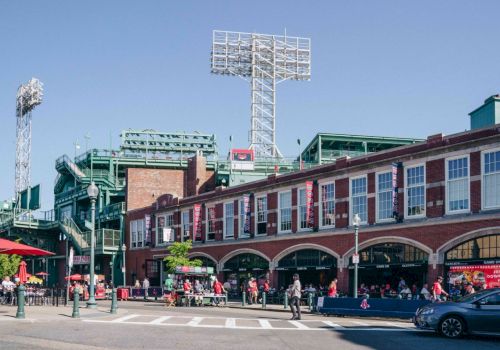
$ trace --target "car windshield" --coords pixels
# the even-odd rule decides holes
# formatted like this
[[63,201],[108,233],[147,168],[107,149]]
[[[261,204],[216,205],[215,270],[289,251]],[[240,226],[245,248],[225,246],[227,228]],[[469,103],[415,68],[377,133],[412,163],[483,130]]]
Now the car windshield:
[[487,289],[475,293],[473,294],[467,295],[458,300],[459,302],[466,303],[472,303],[483,297],[486,294],[490,293],[492,291]]

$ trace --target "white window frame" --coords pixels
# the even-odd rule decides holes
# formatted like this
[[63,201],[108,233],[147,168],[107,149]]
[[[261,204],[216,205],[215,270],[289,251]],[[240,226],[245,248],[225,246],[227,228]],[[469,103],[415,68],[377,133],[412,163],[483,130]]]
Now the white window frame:
[[[215,240],[216,232],[216,224],[217,220],[216,215],[213,223],[213,230],[211,233],[209,229],[210,227],[210,222],[209,209],[213,209],[215,213],[216,208],[215,205],[213,206],[206,206],[205,211],[206,222],[205,231],[205,240],[208,241],[213,241]],[[209,234],[212,233],[214,238],[210,239],[209,238]]]
[[[422,218],[426,217],[427,209],[426,210],[427,205],[426,190],[427,190],[426,171],[426,163],[419,163],[417,164],[408,165],[404,167],[404,185],[405,183],[404,192],[404,218],[407,219]],[[408,170],[414,168],[418,167],[423,167],[423,184],[417,186],[423,186],[424,190],[423,191],[423,204],[424,208],[423,213],[416,215],[408,215],[408,189],[410,188],[408,185]],[[416,185],[411,187],[417,187]]]
[[485,177],[487,176],[484,171],[485,161],[484,163],[485,154],[490,153],[495,153],[500,151],[500,148],[492,148],[494,149],[489,149],[481,152],[481,209],[486,211],[491,210],[499,209],[500,207],[500,201],[498,205],[486,207],[486,205],[485,198],[486,200],[485,191]]
[[[278,192],[278,224],[277,222],[278,228],[278,233],[283,234],[292,232],[292,225],[293,219],[292,210],[293,206],[292,201],[292,192],[291,190],[288,190],[284,191]],[[282,227],[281,222],[281,212],[283,208],[281,208],[281,195],[288,193],[289,193],[290,197],[290,208],[289,206],[290,214],[290,229],[286,230],[282,230],[281,227]]]
[[[185,240],[190,238],[190,230],[191,226],[190,219],[190,211],[188,210],[183,210],[185,211],[181,211],[181,241],[184,242]],[[185,221],[185,215],[187,212],[187,224]],[[187,225],[187,236],[185,228],[186,229],[185,225]]]
[[244,210],[244,200],[245,199],[241,198],[238,201],[238,239],[241,238],[250,238],[251,234],[252,233],[244,233],[244,227],[245,215],[242,211]]
[[[225,202],[223,206],[224,213],[223,230],[224,233],[223,238],[226,239],[234,239],[234,233],[235,235],[234,228],[234,219],[235,221],[234,212],[234,201],[229,201],[231,202]],[[229,217],[232,217],[232,221],[231,225],[232,235],[230,236],[227,235],[227,220],[228,218],[226,206],[228,205],[232,205],[232,209],[231,214]]]
[[[333,228],[335,227],[335,223],[336,217],[335,219],[336,212],[335,207],[336,203],[335,198],[336,190],[336,186],[335,181],[327,181],[329,182],[320,183],[318,184],[319,190],[319,222],[320,228]],[[332,224],[330,225],[323,225],[323,199],[322,201],[323,195],[323,186],[327,186],[329,185],[333,185],[333,198],[334,216],[332,220]]]
[[[257,196],[256,194],[255,199],[255,216],[254,214],[255,220],[255,236],[263,236],[267,235],[267,230],[268,210],[268,200],[267,195],[261,195]],[[264,221],[259,221],[258,198],[259,199],[261,199],[264,198],[266,203],[265,210],[263,212],[265,216],[266,230],[264,233],[258,233],[258,224],[260,223],[264,223]]]
[[[131,220],[130,223],[130,248],[133,249],[139,249],[144,248],[145,238],[145,226],[144,219],[140,219],[136,220]],[[140,225],[142,231],[138,230]],[[135,231],[135,240],[134,237],[134,232]],[[135,226],[135,230],[134,230],[134,226]],[[138,239],[141,238],[143,239]]]
[[[463,155],[447,158],[445,160],[445,202],[446,200],[445,207],[445,213],[449,215],[456,214],[465,213],[469,213],[471,210],[471,202],[470,169],[471,171],[470,164],[470,154],[463,154]],[[468,204],[468,208],[464,209],[455,210],[451,210],[449,205],[450,197],[449,192],[450,188],[449,185],[450,181],[453,181],[457,179],[449,180],[449,161],[460,159],[464,159],[464,157],[467,161],[467,176],[463,178],[460,178],[460,180],[464,180],[467,185],[468,189],[468,198],[467,196]]]
[[[306,217],[307,215],[307,198],[306,187],[299,187],[301,188],[297,188],[297,232],[305,232],[312,231],[312,228],[308,227],[301,227],[301,216],[300,209],[301,211],[300,196],[300,191],[304,191],[305,202],[304,206],[303,206],[306,212]],[[308,226],[307,219],[306,221],[306,226]],[[314,201],[313,203],[313,211],[314,209]]]
[[[361,213],[354,213],[353,210],[353,198],[352,187],[353,181],[357,180],[362,179],[364,178],[366,183],[366,191],[364,195],[365,196],[366,218],[364,221],[361,216],[360,214],[360,216],[361,220],[360,224],[367,224],[368,220],[368,179],[366,174],[349,178],[349,210],[351,221],[355,214],[359,214]],[[359,195],[355,197],[361,197]]]
[[380,218],[379,211],[380,206],[379,199],[379,186],[379,175],[386,174],[390,174],[391,184],[390,190],[391,206],[393,202],[393,200],[394,190],[392,186],[392,169],[389,169],[389,170],[377,172],[375,174],[375,201],[376,221],[377,223],[392,222],[396,221],[394,217],[392,217],[393,210],[391,210],[391,217],[389,218]]

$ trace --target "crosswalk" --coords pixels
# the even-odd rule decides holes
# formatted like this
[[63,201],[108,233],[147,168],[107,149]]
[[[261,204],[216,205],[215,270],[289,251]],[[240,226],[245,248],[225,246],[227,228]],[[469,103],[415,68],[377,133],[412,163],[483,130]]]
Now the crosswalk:
[[418,331],[411,323],[394,321],[370,320],[362,321],[346,319],[325,320],[321,318],[302,320],[270,319],[258,318],[211,317],[207,316],[156,315],[137,314],[129,314],[124,316],[104,319],[85,319],[82,321],[93,323],[116,324],[174,327],[212,328],[225,329],[250,330],[321,331]]

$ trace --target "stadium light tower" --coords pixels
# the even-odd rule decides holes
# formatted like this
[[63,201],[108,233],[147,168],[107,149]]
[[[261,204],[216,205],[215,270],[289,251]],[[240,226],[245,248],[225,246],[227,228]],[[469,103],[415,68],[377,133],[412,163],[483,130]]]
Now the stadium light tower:
[[215,30],[213,34],[211,61],[211,71],[215,74],[239,76],[248,82],[250,78],[252,103],[251,110],[251,128],[249,136],[250,148],[254,150],[256,157],[261,158],[271,157],[278,158],[282,156],[276,145],[275,134],[275,118],[276,84],[288,80],[310,80],[311,68],[311,61],[310,38],[304,38],[264,34],[221,31]]
[[32,78],[27,84],[21,85],[18,89],[16,99],[16,117],[17,121],[16,128],[16,154],[15,177],[15,185],[16,197],[22,191],[30,186],[31,174],[31,129],[32,111],[37,105],[41,104],[43,95],[43,85],[38,79]]

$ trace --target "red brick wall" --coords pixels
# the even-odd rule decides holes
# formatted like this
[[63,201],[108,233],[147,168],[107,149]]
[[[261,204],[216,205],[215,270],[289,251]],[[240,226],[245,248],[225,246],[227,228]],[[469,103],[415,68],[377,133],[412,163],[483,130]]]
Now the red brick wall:
[[426,213],[427,217],[439,217],[444,215],[445,211],[445,188],[444,184],[445,178],[445,159],[438,159],[436,160],[428,161],[426,164],[426,183],[431,186],[426,190]]
[[298,221],[297,223],[298,217],[298,189],[293,187],[292,192],[292,233],[296,233],[298,229]]
[[470,172],[471,180],[470,184],[471,202],[471,210],[474,214],[480,212],[482,203],[481,192],[481,179],[475,180],[471,177],[479,177],[481,174],[481,156],[480,152],[474,152],[470,154]]
[[184,189],[185,172],[182,170],[158,169],[128,168],[126,175],[127,181],[126,195],[127,209],[128,211],[148,206],[155,202],[157,197],[164,194],[169,193],[176,197],[184,197],[185,194]]
[[275,235],[277,232],[277,227],[278,223],[277,222],[278,195],[277,191],[272,193],[268,193],[267,197],[268,205],[268,227],[267,231],[268,235]]
[[335,181],[335,200],[336,198],[335,206],[335,210],[336,216],[335,225],[337,228],[346,227],[348,226],[349,218],[348,219],[349,209],[349,205],[348,201],[338,202],[338,199],[349,199],[349,178],[344,178]]

